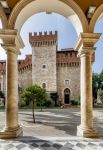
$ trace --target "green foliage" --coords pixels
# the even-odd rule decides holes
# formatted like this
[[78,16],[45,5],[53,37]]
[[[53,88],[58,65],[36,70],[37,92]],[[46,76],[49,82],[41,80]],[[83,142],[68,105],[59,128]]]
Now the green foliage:
[[34,100],[38,102],[39,103],[41,103],[47,99],[47,97],[46,90],[35,84],[36,85],[33,85],[29,87],[24,90],[21,96],[24,100],[29,99],[30,101]]
[[98,89],[102,89],[103,91],[103,69],[100,74],[94,73],[93,74],[92,80],[93,92],[93,96],[94,100],[97,99],[97,95]]
[[98,92],[100,99],[102,102],[103,104],[103,90],[99,90]]
[[100,83],[100,89],[102,89],[103,91],[103,69],[99,75]]
[[0,92],[0,98],[5,98],[5,96],[3,92],[1,90]]
[[3,104],[5,107],[5,95],[1,90],[0,93],[0,99],[3,99]]
[[99,77],[97,73],[93,73],[92,81],[93,91],[93,98],[96,99],[97,99],[97,95],[98,87],[98,83]]
[[71,104],[74,105],[79,105],[81,103],[77,100],[71,100]]
[[48,107],[52,106],[52,105],[51,101],[47,100],[44,104],[44,106]]
[[43,102],[45,102],[47,98],[47,95],[46,90],[35,84],[36,85],[33,85],[27,88],[22,92],[21,97],[23,100],[27,101],[29,98],[30,103],[31,101],[32,103],[33,108],[32,106],[33,116],[33,120],[35,124],[34,108],[35,104],[35,102],[36,102],[40,104],[41,108],[42,111],[42,106]]
[[55,103],[55,107],[57,105],[58,93],[56,92],[52,92],[54,93],[50,93],[51,100],[52,99]]

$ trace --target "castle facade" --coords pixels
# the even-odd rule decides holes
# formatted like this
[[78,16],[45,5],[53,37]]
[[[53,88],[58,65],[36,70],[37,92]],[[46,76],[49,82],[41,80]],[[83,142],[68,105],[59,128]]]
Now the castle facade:
[[[70,104],[72,99],[73,100],[77,100],[79,98],[80,92],[80,61],[78,57],[77,56],[77,51],[75,51],[71,48],[63,49],[59,51],[58,52],[57,45],[57,37],[58,39],[57,32],[53,33],[49,31],[49,35],[47,32],[41,33],[43,32],[39,32],[39,34],[35,33],[32,36],[32,33],[29,33],[29,41],[32,48],[32,55],[26,55],[26,56],[25,60],[18,60],[18,86],[19,90],[22,90],[27,87],[33,84],[37,84],[46,89],[48,93],[50,93],[57,92],[59,96],[58,100],[63,104]],[[4,93],[6,90],[6,61],[0,61],[0,88]]]

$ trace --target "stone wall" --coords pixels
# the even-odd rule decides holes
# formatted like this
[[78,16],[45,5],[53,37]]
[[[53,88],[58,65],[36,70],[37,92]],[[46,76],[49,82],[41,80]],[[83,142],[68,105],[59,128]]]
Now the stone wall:
[[43,83],[46,83],[46,87],[47,91],[51,92],[56,91],[57,91],[56,78],[56,45],[53,46],[33,47],[32,54],[32,79],[33,83],[35,83],[41,86],[42,88]]
[[[19,90],[24,89],[29,86],[33,84],[37,84],[41,86],[42,87],[47,86],[45,87],[48,93],[53,92],[58,92],[59,96],[59,100],[61,100],[63,104],[64,102],[64,91],[67,87],[70,91],[70,100],[76,100],[79,98],[80,92],[80,61],[78,57],[77,56],[77,51],[73,51],[75,50],[72,48],[68,48],[60,50],[62,51],[57,51],[57,32],[53,33],[51,32],[50,31],[48,35],[47,32],[41,33],[43,32],[39,32],[39,34],[35,33],[32,36],[32,33],[29,33],[29,41],[31,45],[32,49],[32,55],[26,55],[26,56],[25,60],[18,60],[18,84]],[[6,74],[5,76],[6,68],[6,61],[1,61],[0,66],[0,71],[1,75],[3,75],[2,81],[0,81],[0,83],[3,83],[2,88],[3,86],[3,88],[5,92],[6,84]],[[70,82],[67,84],[64,82],[66,81]]]
[[18,83],[19,85],[18,84],[19,88],[20,88],[24,89],[32,84],[32,56],[30,55],[26,55],[26,58],[23,60],[18,60]]
[[18,83],[20,88],[24,89],[29,86],[32,85],[32,70],[30,69],[20,72],[18,72]]
[[32,82],[37,84],[41,86],[46,88],[48,92],[53,92],[57,91],[56,76],[56,57],[57,39],[57,34],[56,30],[53,34],[51,30],[48,35],[47,32],[41,33],[43,32],[39,32],[39,34],[38,34],[35,32],[33,36],[32,33],[29,33],[29,41],[31,45],[32,49]]
[[[71,89],[70,90],[70,100],[77,100],[79,98],[80,92],[80,66],[73,66],[69,67],[71,66],[68,67],[67,65],[63,66],[65,65],[58,65],[57,68],[57,89],[59,96],[59,100],[63,102],[61,103],[64,104],[64,90],[67,88]],[[66,85],[65,80],[69,80],[69,84],[67,84]]]

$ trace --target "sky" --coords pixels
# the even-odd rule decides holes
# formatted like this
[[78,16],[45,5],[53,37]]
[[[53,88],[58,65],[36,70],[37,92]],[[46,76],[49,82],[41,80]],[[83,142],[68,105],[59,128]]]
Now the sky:
[[[24,59],[26,54],[31,54],[32,51],[29,42],[29,32],[37,32],[52,31],[58,31],[58,50],[60,50],[63,48],[73,48],[75,45],[77,38],[77,34],[74,27],[73,26],[69,20],[62,16],[58,14],[52,13],[53,14],[40,13],[35,15],[34,15],[29,18],[23,25],[20,33],[25,45],[25,48],[21,50],[21,54],[19,57],[19,59]],[[101,71],[103,68],[103,36],[101,36],[101,39],[97,43],[96,45],[97,49],[95,55],[96,59],[93,65],[93,71],[97,73],[101,72]],[[103,18],[96,23],[95,30],[95,32],[103,33]],[[6,59],[5,51],[0,47],[1,51],[0,54],[0,58],[1,60]],[[0,26],[1,28],[1,23]]]

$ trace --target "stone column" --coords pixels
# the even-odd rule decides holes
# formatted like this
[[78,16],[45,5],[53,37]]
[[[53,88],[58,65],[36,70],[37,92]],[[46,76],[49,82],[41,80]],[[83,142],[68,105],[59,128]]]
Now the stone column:
[[93,128],[93,105],[92,88],[92,66],[91,66],[93,55],[92,55],[95,50],[94,44],[97,42],[100,36],[100,34],[90,33],[82,33],[80,36],[76,46],[76,50],[78,50],[78,55],[80,58],[81,64],[80,81],[81,81],[80,86],[81,92],[80,90],[81,104],[81,122],[80,126],[77,127],[77,135],[89,138],[95,138],[99,137],[99,135],[97,131]]
[[0,138],[11,138],[18,137],[18,136],[23,134],[22,127],[21,128],[18,122],[18,68],[17,59],[18,55],[20,52],[18,48],[22,46],[24,46],[23,45],[20,40],[20,39],[17,34],[17,31],[15,30],[0,30],[0,37],[3,39],[4,43],[3,42],[2,46],[6,51],[7,55],[6,68],[6,108],[5,106],[6,112],[6,123],[4,128],[0,133]]

